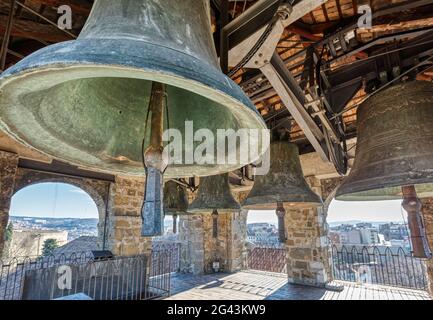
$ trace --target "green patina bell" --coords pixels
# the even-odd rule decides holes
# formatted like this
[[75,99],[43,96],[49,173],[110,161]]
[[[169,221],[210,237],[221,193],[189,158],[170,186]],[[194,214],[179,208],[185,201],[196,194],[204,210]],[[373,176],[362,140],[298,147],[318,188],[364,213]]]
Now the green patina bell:
[[192,213],[212,213],[216,214],[219,213],[234,212],[240,210],[240,204],[236,201],[231,192],[229,182],[229,178],[228,174],[223,174],[221,175],[205,177],[201,178],[197,196],[196,198],[189,207],[188,211]]
[[174,181],[170,180],[164,184],[163,204],[164,214],[172,216],[173,220],[173,225],[172,230],[173,234],[177,234],[177,221],[179,215],[187,215],[188,204],[188,197],[187,192],[185,188]]
[[184,215],[188,214],[188,197],[187,192],[185,188],[174,181],[170,180],[165,183],[164,188],[164,211],[165,215]]
[[399,84],[378,93],[367,100],[358,108],[357,115],[358,132],[355,161],[352,169],[337,191],[336,200],[355,201],[388,200],[403,198],[402,186],[414,186],[418,198],[433,197],[433,83],[421,81],[411,81],[411,82]]
[[255,183],[249,195],[242,205],[242,208],[252,210],[276,210],[280,204],[295,205],[318,206],[322,204],[321,198],[311,190],[304,178],[300,162],[298,149],[295,144],[284,141],[273,141],[270,146],[270,169],[267,175],[256,176]]
[[[266,129],[265,124],[254,106],[240,88],[220,71],[211,31],[210,11],[207,0],[135,0],[96,0],[87,22],[77,40],[59,43],[45,48],[25,58],[0,76],[0,128],[19,141],[57,159],[91,169],[131,175],[144,175],[142,159],[144,150],[150,145],[150,123],[146,123],[152,86],[154,82],[166,85],[166,109],[164,113],[164,129],[178,129],[183,139],[187,139],[185,121],[192,121],[194,128],[192,138],[197,130],[207,128],[216,136],[217,129]],[[235,163],[201,165],[185,161],[168,166],[164,174],[165,178],[215,175],[237,169],[247,164],[240,161]],[[192,140],[184,143],[183,155],[193,152],[200,143]],[[249,140],[261,151],[261,138]],[[237,150],[229,150],[228,157]]]

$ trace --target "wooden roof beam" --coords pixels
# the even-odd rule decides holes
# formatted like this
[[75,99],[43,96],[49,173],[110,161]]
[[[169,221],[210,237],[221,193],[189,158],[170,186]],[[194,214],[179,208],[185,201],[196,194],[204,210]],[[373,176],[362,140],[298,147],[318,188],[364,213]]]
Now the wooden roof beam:
[[92,9],[92,5],[89,1],[85,0],[31,0],[30,2],[35,4],[39,4],[47,6],[56,8],[63,5],[67,5],[71,7],[73,13],[81,15],[88,15]]
[[[27,20],[19,20],[14,22],[13,27],[11,32],[11,36],[45,41],[46,42],[51,42],[55,43],[69,40],[73,40],[70,36],[53,26],[39,23]],[[7,19],[4,15],[0,15],[0,33],[2,34],[5,32]]]

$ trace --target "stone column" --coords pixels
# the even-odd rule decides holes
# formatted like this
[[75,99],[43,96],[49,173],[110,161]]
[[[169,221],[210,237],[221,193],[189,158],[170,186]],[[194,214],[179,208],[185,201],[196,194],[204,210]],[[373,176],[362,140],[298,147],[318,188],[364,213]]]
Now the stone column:
[[182,216],[180,220],[179,235],[181,243],[181,271],[195,274],[210,273],[214,273],[213,262],[219,262],[220,266],[220,272],[235,272],[241,270],[245,267],[246,259],[246,249],[245,245],[246,233],[246,225],[247,211],[242,211],[234,213],[219,213],[218,218],[218,234],[217,238],[213,238],[213,221],[211,213],[186,216]]
[[[429,198],[427,199],[421,199],[423,207],[422,209],[426,232],[429,243],[430,250],[433,250],[433,198]],[[427,274],[429,285],[429,291],[431,296],[433,296],[433,259],[431,259],[426,262]]]
[[310,177],[306,179],[312,190],[324,198],[325,204],[320,207],[307,207],[301,204],[298,206],[285,206],[286,210],[285,222],[287,233],[287,239],[286,244],[288,264],[288,272],[289,282],[293,283],[316,286],[325,286],[328,282],[332,281],[332,260],[330,244],[328,237],[328,225],[326,221],[327,211],[333,193],[341,179],[329,179],[329,181],[322,181],[314,177]]
[[8,152],[0,151],[0,258],[2,257],[3,253],[5,238],[6,234],[5,233],[7,226],[9,218],[9,212],[11,200],[14,191],[14,187],[15,177],[18,165],[18,155]]
[[196,214],[194,215],[180,216],[179,225],[179,239],[181,243],[180,264],[180,271],[184,273],[201,274],[204,272],[204,240],[203,219],[202,215]]
[[151,249],[151,238],[141,236],[141,227],[142,223],[141,212],[144,196],[145,181],[144,178],[137,178],[117,176],[116,182],[112,184],[110,192],[109,207],[109,216],[107,224],[107,250],[112,251],[114,255],[129,256],[148,253]]

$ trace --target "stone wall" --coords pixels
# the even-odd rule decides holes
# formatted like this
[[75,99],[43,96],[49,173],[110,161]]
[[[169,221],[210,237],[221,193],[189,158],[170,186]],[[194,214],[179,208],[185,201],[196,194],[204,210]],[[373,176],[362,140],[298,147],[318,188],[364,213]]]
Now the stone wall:
[[327,210],[336,188],[342,180],[339,178],[322,181],[313,177],[308,177],[306,180],[312,190],[326,200],[323,206],[317,207],[309,207],[304,204],[297,206],[286,206],[286,212],[285,221],[287,241],[286,240],[288,278],[290,282],[294,283],[317,286],[322,286],[332,280],[332,258],[330,248],[330,242],[328,238]]
[[[426,199],[422,199],[423,209],[423,215],[426,231],[427,237],[429,241],[430,250],[433,250],[433,198]],[[427,274],[429,282],[429,290],[431,295],[433,296],[433,259],[431,259],[426,262],[427,268]]]
[[[246,262],[246,239],[247,233],[246,227],[247,211],[242,210],[234,213],[220,213],[218,217],[218,237],[213,239],[213,222],[211,214],[198,214],[185,216],[181,216],[179,222],[179,236],[181,243],[181,271],[194,274],[213,273],[213,262],[220,262],[220,272],[233,272],[244,269]],[[232,194],[239,201],[243,201],[247,194],[246,192],[236,192]],[[189,193],[189,199],[191,203],[194,198],[196,193]]]
[[111,184],[109,202],[109,218],[107,222],[107,250],[111,250],[116,255],[129,256],[147,253],[151,250],[151,238],[141,237],[141,231],[142,221],[141,214],[141,210],[144,198],[145,182],[144,178],[136,178],[117,176],[115,184]]
[[16,154],[0,151],[0,258],[2,257],[3,251],[6,234],[5,233],[7,226],[9,218],[9,211],[11,199],[14,191],[15,177],[18,165],[18,157]]
[[203,218],[199,213],[194,215],[180,216],[179,221],[179,239],[181,243],[180,264],[180,272],[187,273],[200,274],[204,272],[204,241]]

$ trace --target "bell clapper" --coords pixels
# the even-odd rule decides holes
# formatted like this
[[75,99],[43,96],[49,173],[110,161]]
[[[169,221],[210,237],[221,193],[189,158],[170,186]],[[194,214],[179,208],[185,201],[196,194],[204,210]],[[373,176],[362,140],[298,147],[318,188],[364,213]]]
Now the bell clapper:
[[279,202],[277,205],[277,209],[276,212],[278,219],[278,227],[279,239],[280,243],[285,243],[287,239],[286,240],[285,225],[285,219],[286,211],[283,203]]
[[212,214],[213,226],[213,239],[218,238],[218,216],[219,214],[217,210],[213,210]]
[[173,216],[173,234],[177,234],[177,220],[178,216],[179,215],[175,214]]
[[425,258],[430,259],[432,256],[427,240],[422,216],[421,211],[422,207],[422,203],[418,197],[414,186],[402,186],[403,199],[402,206],[407,212],[411,243],[413,252],[413,256],[419,258]]
[[164,121],[163,117],[166,99],[166,85],[158,82],[153,82],[149,107],[151,114],[151,125],[150,146],[145,150],[143,155],[146,172],[146,185],[144,203],[142,210],[142,220],[143,218],[142,233],[143,236],[155,236],[163,234],[163,174],[167,166],[163,159],[163,139],[162,141]]

